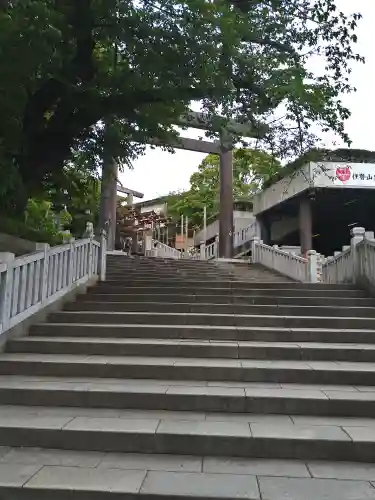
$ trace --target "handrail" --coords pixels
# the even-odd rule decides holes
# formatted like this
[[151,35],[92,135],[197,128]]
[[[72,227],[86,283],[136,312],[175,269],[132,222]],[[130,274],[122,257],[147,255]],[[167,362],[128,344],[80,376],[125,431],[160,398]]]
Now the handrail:
[[316,252],[312,251],[309,252],[309,258],[307,259],[280,249],[276,246],[271,247],[265,244],[260,240],[256,238],[252,241],[252,263],[258,263],[268,268],[276,271],[297,281],[304,282],[316,282],[318,278],[317,265],[317,256]]
[[68,293],[73,289],[93,277],[99,275],[101,280],[105,278],[106,239],[103,233],[100,243],[92,239],[84,239],[75,241],[71,243],[51,248],[46,243],[44,250],[16,258],[10,253],[0,254],[3,260],[0,264],[0,334],[15,326],[51,303]]
[[323,282],[332,284],[349,283],[375,287],[375,240],[373,231],[367,231],[361,227],[354,227],[351,232],[351,236],[350,245],[342,247],[342,251],[335,252],[334,256],[324,259],[322,270]]
[[204,256],[205,260],[210,260],[216,258],[217,258],[218,252],[218,241],[217,239],[212,243],[210,244],[205,246],[204,251]]
[[156,250],[156,256],[159,257],[176,259],[180,259],[181,257],[181,252],[178,250],[163,243],[156,240],[152,240],[153,246]]
[[255,237],[256,237],[260,236],[259,231],[259,227],[258,223],[255,219],[250,225],[234,233],[233,243],[233,247],[236,248],[250,241]]
[[344,247],[342,252],[338,252],[335,256],[326,258],[322,265],[322,282],[332,284],[341,283],[349,283],[353,282],[354,278],[354,270],[352,249]]
[[369,239],[368,240],[365,235],[365,239],[356,246],[357,254],[357,260],[358,278],[362,281],[364,280],[374,288],[375,286],[375,240]]
[[[233,237],[233,243],[234,249],[250,241],[255,237],[260,237],[259,224],[255,218],[249,225],[234,232]],[[204,240],[204,236],[208,239],[212,238],[218,233],[219,229],[219,222],[217,219],[211,226],[207,228],[206,236],[202,230],[197,233],[195,240],[196,244]]]

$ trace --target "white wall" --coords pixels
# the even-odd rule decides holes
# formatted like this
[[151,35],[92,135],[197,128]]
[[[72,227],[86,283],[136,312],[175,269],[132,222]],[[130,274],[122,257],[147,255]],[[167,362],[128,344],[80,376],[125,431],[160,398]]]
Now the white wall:
[[160,210],[160,212],[165,214],[166,212],[166,207],[167,209],[166,203],[158,203],[158,204],[143,206],[140,209],[141,213],[149,212],[150,211],[155,211],[157,214]]
[[[207,226],[206,231],[206,241],[210,239],[215,237],[219,232],[219,220],[217,220]],[[204,241],[204,231],[202,230],[198,232],[197,233],[195,237],[195,245],[197,245]]]
[[240,217],[234,218],[234,228],[235,232],[245,228],[249,226],[255,219],[255,217],[252,213],[251,216],[252,217]]
[[254,201],[254,214],[256,215],[300,193],[312,186],[311,172],[309,163],[293,174],[282,179],[255,196]]
[[[255,217],[252,212],[244,211],[239,211],[237,210],[233,212],[234,230],[238,231],[247,227],[254,221]],[[206,241],[216,236],[219,232],[219,220],[216,221],[207,226],[206,233]],[[201,241],[204,241],[204,231],[202,230],[197,233],[195,237],[195,245],[199,245]]]
[[234,210],[233,212],[233,216],[234,220],[239,219],[248,219],[252,220],[254,217],[254,215],[252,211],[244,211]]

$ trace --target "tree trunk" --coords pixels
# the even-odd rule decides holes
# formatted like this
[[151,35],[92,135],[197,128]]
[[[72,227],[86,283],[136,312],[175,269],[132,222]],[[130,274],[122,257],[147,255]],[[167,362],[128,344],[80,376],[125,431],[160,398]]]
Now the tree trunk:
[[117,172],[118,168],[116,163],[113,158],[107,158],[103,163],[100,204],[99,217],[99,226],[98,230],[99,234],[102,229],[106,231],[108,238],[108,250],[114,250],[116,231],[116,212],[117,190]]

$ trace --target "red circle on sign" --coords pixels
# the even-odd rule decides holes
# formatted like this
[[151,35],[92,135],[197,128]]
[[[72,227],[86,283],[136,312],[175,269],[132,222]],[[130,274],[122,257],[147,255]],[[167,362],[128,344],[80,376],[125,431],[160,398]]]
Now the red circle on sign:
[[340,181],[344,183],[348,181],[350,179],[351,175],[351,167],[349,166],[345,166],[343,167],[337,167],[336,170],[336,176]]

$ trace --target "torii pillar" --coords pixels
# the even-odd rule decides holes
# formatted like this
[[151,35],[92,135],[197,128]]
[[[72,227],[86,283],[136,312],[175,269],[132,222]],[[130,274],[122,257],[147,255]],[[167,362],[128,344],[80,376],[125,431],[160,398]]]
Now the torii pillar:
[[226,131],[222,131],[220,139],[220,151],[219,155],[220,159],[220,198],[219,221],[219,257],[224,258],[232,258],[233,252],[233,235],[234,231],[233,222],[233,148],[232,139]]
[[102,172],[100,206],[99,217],[99,228],[100,230],[104,229],[107,234],[107,248],[110,252],[115,249],[116,227],[117,189],[117,184],[118,166],[116,161],[112,158],[104,163]]
[[113,158],[105,162],[103,166],[101,186],[101,193],[99,219],[99,229],[105,229],[107,236],[107,249],[110,251],[115,249],[116,234],[117,202],[117,192],[130,195],[131,199],[134,197],[143,198],[144,194],[124,187],[122,185],[118,186],[118,166],[116,161]]

